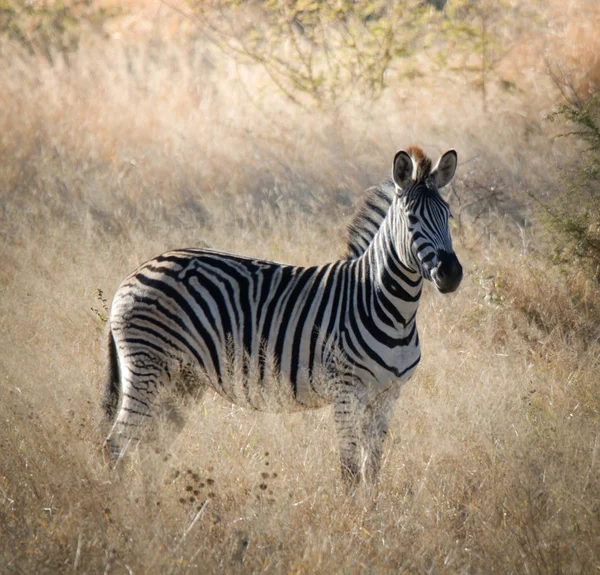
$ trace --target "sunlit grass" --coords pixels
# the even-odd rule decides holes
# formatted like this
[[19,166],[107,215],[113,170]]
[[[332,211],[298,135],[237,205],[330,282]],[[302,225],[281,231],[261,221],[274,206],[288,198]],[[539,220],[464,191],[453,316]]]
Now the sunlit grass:
[[[301,112],[267,88],[255,69],[237,69],[199,41],[194,54],[175,40],[164,41],[158,53],[143,36],[132,45],[94,39],[73,57],[70,69],[25,59],[4,65],[0,95],[0,307],[0,572],[323,572],[592,572],[600,562],[598,443],[600,408],[597,294],[574,278],[565,279],[539,254],[519,201],[525,187],[544,194],[552,184],[556,143],[535,119],[544,109],[515,107],[489,118],[479,111],[477,93],[446,83],[447,101],[432,96],[440,89],[430,77],[421,80],[419,97],[401,103],[393,90],[374,107],[370,102],[349,103],[333,116]],[[349,497],[341,484],[333,423],[329,409],[288,416],[245,412],[208,393],[202,404],[185,406],[188,423],[179,437],[151,443],[131,454],[118,475],[108,469],[101,450],[104,429],[100,407],[104,366],[104,308],[98,290],[108,302],[122,278],[143,261],[171,248],[204,245],[302,265],[334,260],[342,251],[345,223],[362,190],[386,176],[397,148],[422,144],[432,156],[454,146],[462,162],[449,200],[456,214],[455,243],[466,273],[460,291],[446,298],[426,288],[419,318],[424,361],[403,390],[387,442],[381,481],[376,492]],[[469,202],[477,191],[495,187],[514,200],[480,213]],[[531,99],[551,108],[546,89]]]

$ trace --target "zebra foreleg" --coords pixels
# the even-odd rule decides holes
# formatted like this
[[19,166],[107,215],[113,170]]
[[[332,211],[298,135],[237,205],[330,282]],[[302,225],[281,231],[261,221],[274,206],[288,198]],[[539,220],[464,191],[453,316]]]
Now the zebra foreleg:
[[334,416],[339,445],[341,470],[343,480],[349,488],[358,485],[361,479],[362,461],[361,454],[364,441],[362,435],[363,422],[365,406],[362,398],[353,387],[349,386],[338,393],[334,404]]
[[400,387],[398,386],[379,395],[367,405],[364,411],[362,435],[365,452],[364,458],[363,473],[367,482],[372,483],[376,483],[378,479],[381,467],[383,449],[383,445],[388,432],[390,422],[398,398]]
[[399,387],[387,391],[368,401],[365,394],[358,393],[356,389],[350,388],[344,393],[339,393],[334,406],[334,414],[340,449],[342,476],[348,486],[355,486],[362,480],[367,484],[373,484],[377,482],[381,466],[383,447],[383,443],[388,431],[390,421],[399,393]]
[[340,459],[342,479],[347,486],[353,486],[359,483],[360,479],[359,437],[351,428],[356,426],[354,424],[346,422],[346,416],[343,405],[335,406],[335,411],[336,429],[338,437],[340,453]]

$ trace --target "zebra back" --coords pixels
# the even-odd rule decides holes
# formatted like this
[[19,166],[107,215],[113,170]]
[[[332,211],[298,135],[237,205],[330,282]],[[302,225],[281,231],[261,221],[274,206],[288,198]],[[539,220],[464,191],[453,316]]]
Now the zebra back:
[[[390,174],[383,182],[366,190],[354,213],[348,227],[348,236],[345,255],[345,259],[355,259],[361,256],[368,248],[387,215],[396,193],[396,186]],[[432,162],[424,153],[422,149],[416,146],[411,146],[406,151],[413,158],[414,168],[412,182],[423,181],[431,174]]]

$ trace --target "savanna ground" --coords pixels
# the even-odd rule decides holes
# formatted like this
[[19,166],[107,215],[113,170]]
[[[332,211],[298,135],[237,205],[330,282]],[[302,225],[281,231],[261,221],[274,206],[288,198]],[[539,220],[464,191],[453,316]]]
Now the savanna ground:
[[[584,102],[600,78],[599,11],[595,1],[510,2],[511,21],[496,23],[501,50],[484,78],[458,55],[437,63],[415,53],[411,73],[397,73],[375,97],[356,92],[335,103],[283,94],[258,62],[223,54],[201,26],[165,4],[147,0],[80,29],[77,45],[57,46],[50,38],[4,34],[0,63],[0,573],[258,573],[584,573],[600,571],[600,362],[598,282],[579,259],[558,265],[551,258],[557,247],[540,206],[562,195],[587,147],[578,137],[556,137],[573,126],[545,119],[567,98]],[[122,278],[143,261],[170,248],[205,245],[302,265],[334,260],[342,253],[345,225],[363,189],[387,175],[395,151],[412,144],[422,145],[432,157],[453,146],[459,153],[458,178],[446,194],[454,212],[453,236],[466,276],[458,293],[446,297],[426,288],[418,318],[424,357],[415,377],[404,387],[386,446],[382,477],[376,493],[348,495],[340,482],[335,435],[329,410],[284,416],[245,412],[213,396],[187,409],[188,425],[171,445],[136,450],[118,476],[108,468],[102,454],[103,425],[100,404],[103,386],[106,306]],[[41,49],[49,43],[55,52],[52,58]]]

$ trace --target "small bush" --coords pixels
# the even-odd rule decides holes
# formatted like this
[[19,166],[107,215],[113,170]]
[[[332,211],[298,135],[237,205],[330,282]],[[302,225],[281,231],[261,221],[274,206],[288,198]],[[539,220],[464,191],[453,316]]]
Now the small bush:
[[240,62],[251,62],[262,67],[275,84],[288,98],[297,103],[308,97],[308,102],[322,106],[346,100],[356,89],[375,99],[380,96],[394,62],[413,55],[423,36],[427,34],[426,25],[430,17],[430,8],[412,0],[403,0],[393,3],[377,0],[362,3],[348,2],[329,3],[320,1],[292,0],[251,3],[225,0],[209,3],[196,0],[187,0],[204,34],[226,52]]
[[76,50],[83,32],[83,27],[92,25],[101,27],[106,20],[122,12],[121,8],[97,8],[88,0],[74,0],[70,3],[59,0],[0,0],[0,39],[18,43],[31,55],[39,54],[53,64],[57,54],[61,54],[66,60],[69,53]]
[[542,219],[551,238],[554,260],[562,265],[575,266],[586,276],[600,284],[600,92],[596,92],[584,102],[575,101],[560,107],[551,119],[565,119],[575,128],[567,134],[583,141],[586,146],[576,164],[564,172],[562,179],[563,189],[550,203],[541,203],[543,211]]

